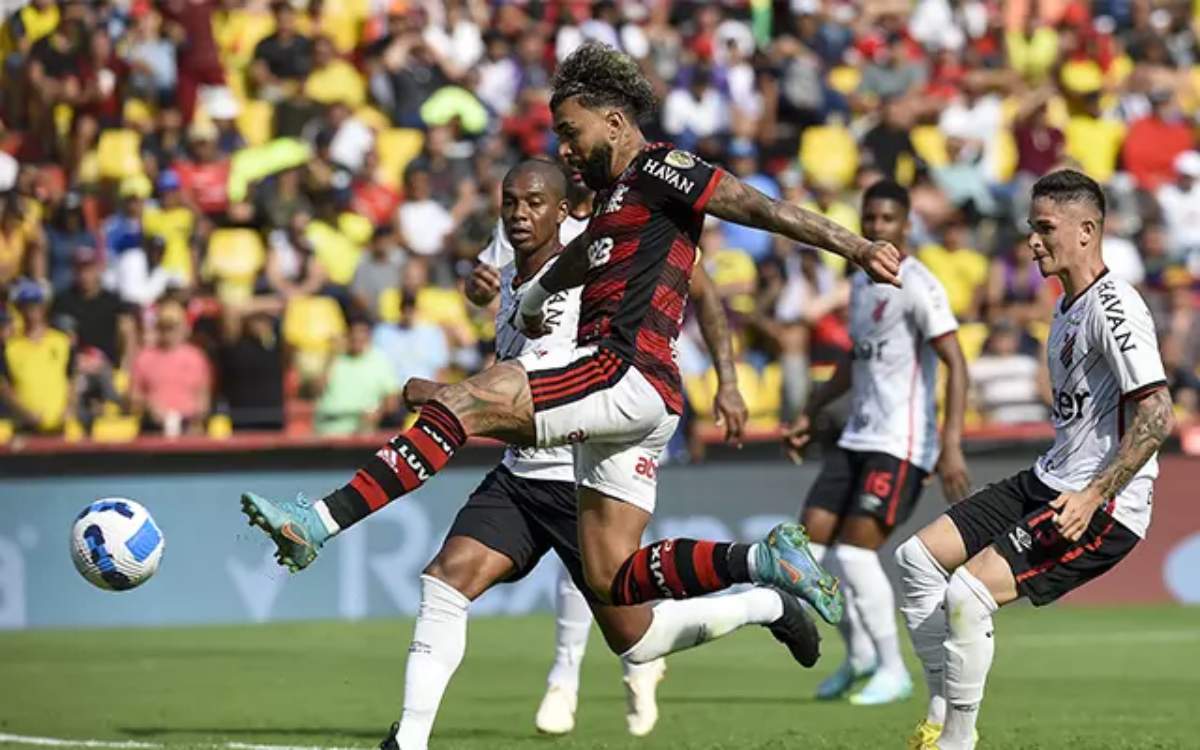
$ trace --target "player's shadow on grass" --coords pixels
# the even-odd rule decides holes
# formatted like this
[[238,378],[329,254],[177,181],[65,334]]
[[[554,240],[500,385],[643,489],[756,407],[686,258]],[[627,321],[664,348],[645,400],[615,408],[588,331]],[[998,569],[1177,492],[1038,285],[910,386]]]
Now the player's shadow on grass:
[[[228,737],[249,736],[290,736],[319,737],[323,739],[338,738],[381,740],[386,733],[386,726],[368,729],[339,727],[183,727],[125,726],[117,729],[130,737],[145,738],[178,735],[195,735]],[[436,731],[436,737],[444,739],[521,739],[530,737],[528,732],[507,731],[484,728],[468,729],[449,729]]]

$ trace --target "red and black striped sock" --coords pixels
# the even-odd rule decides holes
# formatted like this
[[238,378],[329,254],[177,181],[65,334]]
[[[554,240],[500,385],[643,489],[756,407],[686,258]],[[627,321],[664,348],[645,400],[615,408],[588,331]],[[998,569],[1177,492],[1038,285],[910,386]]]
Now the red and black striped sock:
[[623,563],[612,584],[611,596],[613,605],[632,605],[665,598],[678,599],[694,597],[722,590],[734,584],[750,582],[748,560],[749,544],[721,543],[688,539],[661,540],[638,550]]
[[443,468],[454,454],[466,442],[466,434],[458,418],[445,406],[435,401],[430,401],[423,406],[414,425],[382,447],[368,463],[358,470],[349,483],[325,497],[322,501],[339,528],[343,530],[394,500],[417,489]]

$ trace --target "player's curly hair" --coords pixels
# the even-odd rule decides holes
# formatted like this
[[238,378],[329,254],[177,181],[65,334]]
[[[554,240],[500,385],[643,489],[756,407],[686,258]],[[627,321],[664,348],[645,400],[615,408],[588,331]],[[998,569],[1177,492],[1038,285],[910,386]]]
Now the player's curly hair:
[[580,46],[558,65],[552,83],[551,109],[557,108],[561,103],[574,96],[579,96],[582,105],[590,108],[608,106],[620,108],[636,122],[646,118],[655,110],[656,100],[652,87],[633,58],[605,44],[595,41],[589,41]]

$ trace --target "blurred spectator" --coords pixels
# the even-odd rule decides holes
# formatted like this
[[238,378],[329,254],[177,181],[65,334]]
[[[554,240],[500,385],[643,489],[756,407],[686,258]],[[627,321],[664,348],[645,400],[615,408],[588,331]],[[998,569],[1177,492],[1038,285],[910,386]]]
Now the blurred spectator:
[[1053,297],[1050,288],[1034,260],[1034,255],[1026,240],[1022,239],[1013,245],[1011,249],[991,261],[988,273],[986,297],[988,321],[993,325],[1006,322],[1023,328],[1033,321],[1044,319],[1049,312]]
[[247,145],[235,121],[241,110],[241,106],[230,90],[223,86],[214,86],[207,89],[201,99],[203,110],[207,114],[216,130],[216,150],[223,157],[228,158]]
[[280,430],[284,423],[284,362],[283,343],[276,320],[263,310],[228,308],[225,312],[223,338],[217,357],[221,396],[235,430]]
[[73,277],[69,287],[58,292],[53,300],[52,314],[55,319],[66,316],[74,320],[77,345],[98,349],[112,364],[121,365],[132,348],[135,324],[131,311],[116,294],[102,287],[103,262],[99,252],[93,247],[82,245],[77,247],[73,256]]
[[911,124],[901,100],[891,99],[884,102],[880,121],[863,136],[863,145],[870,156],[870,164],[889,179],[897,179],[897,168],[902,158],[914,160],[916,156],[909,134]]
[[189,149],[191,158],[173,163],[173,169],[177,174],[186,200],[205,216],[213,220],[221,219],[230,206],[229,193],[230,161],[219,150],[217,142],[219,132],[215,124],[196,121],[188,130]]
[[1034,93],[1032,97],[1023,102],[1013,126],[1013,136],[1017,152],[1016,172],[1036,178],[1050,171],[1062,161],[1065,144],[1065,137],[1063,132],[1049,123],[1047,113],[1048,101],[1054,90],[1048,87]]
[[147,345],[138,352],[132,364],[130,393],[131,411],[142,418],[144,428],[162,432],[170,437],[186,433],[201,434],[211,406],[211,371],[207,358],[199,348],[188,342],[189,331],[184,307],[171,300],[158,306],[154,313],[154,326]]
[[1114,277],[1121,279],[1132,285],[1137,286],[1144,282],[1145,270],[1142,258],[1136,245],[1124,236],[1117,228],[1117,211],[1110,209],[1105,218],[1102,245],[1102,255],[1105,265]]
[[1126,129],[1125,124],[1102,110],[1099,82],[1090,82],[1086,91],[1068,98],[1071,114],[1065,133],[1065,150],[1067,155],[1077,163],[1083,171],[1101,183],[1108,183],[1113,178]]
[[371,325],[368,319],[357,317],[350,320],[346,350],[331,359],[323,379],[322,393],[317,403],[315,417],[316,434],[327,436],[368,433],[375,430],[384,416],[397,410],[401,384],[395,378],[394,372],[386,357],[371,346]]
[[457,143],[453,142],[453,132],[449,126],[430,127],[426,134],[424,151],[409,165],[410,169],[423,171],[428,175],[431,196],[446,209],[451,209],[457,201],[464,181],[469,181],[474,177],[471,161],[471,146],[465,142]]
[[313,68],[314,47],[312,41],[301,33],[298,26],[299,14],[288,0],[277,0],[273,4],[275,31],[259,42],[255,48],[249,75],[259,98],[275,103],[296,94]]
[[42,231],[36,224],[31,228],[26,218],[25,209],[19,196],[14,193],[10,193],[0,198],[0,211],[0,287],[9,283],[19,276],[26,275],[38,279],[46,278],[46,261]]
[[484,52],[484,45],[479,27],[471,18],[468,12],[469,4],[464,0],[449,0],[444,3],[441,23],[430,23],[425,28],[423,39],[438,59],[442,60],[449,77],[456,80],[462,79],[480,59]]
[[1161,186],[1156,194],[1169,235],[1170,256],[1179,259],[1189,259],[1200,257],[1200,151],[1190,150],[1177,155],[1173,163],[1174,181]]
[[392,234],[386,228],[378,228],[373,235],[368,253],[363,256],[356,270],[350,286],[350,294],[356,309],[367,315],[380,315],[380,298],[383,293],[393,289],[399,298],[401,285],[401,275],[405,260],[403,250],[396,245]]
[[1048,382],[1043,372],[1044,367],[1035,357],[1020,352],[1020,330],[1009,321],[999,321],[994,324],[981,356],[969,365],[972,403],[986,421],[998,424],[1014,424],[1043,421],[1047,418],[1046,397]]
[[129,82],[130,92],[150,102],[163,103],[173,100],[177,81],[177,69],[175,47],[162,33],[162,16],[147,3],[139,4],[135,3],[133,7],[133,27],[125,54],[125,59],[130,68]]
[[338,58],[332,41],[326,37],[317,37],[313,44],[311,70],[304,81],[303,94],[308,98],[321,104],[329,105],[335,102],[340,102],[352,108],[362,106],[366,98],[366,89],[364,80],[355,68],[347,62]]
[[478,92],[482,101],[500,117],[506,117],[512,111],[520,86],[520,70],[513,57],[510,41],[498,33],[491,33],[486,40],[485,57],[478,69],[479,79]]
[[727,101],[720,91],[711,84],[711,72],[707,68],[699,67],[692,71],[686,87],[675,88],[666,97],[663,103],[663,130],[682,148],[695,149],[697,142],[726,132],[729,126]]
[[268,291],[286,300],[292,297],[317,294],[326,286],[329,277],[326,269],[317,256],[312,243],[306,235],[312,220],[307,214],[300,213],[293,216],[290,225],[285,229],[277,229],[271,232],[264,275],[265,289],[260,287],[260,291]]
[[964,218],[959,214],[943,227],[941,244],[933,244],[922,247],[917,256],[942,283],[946,290],[952,311],[960,321],[977,320],[983,291],[989,272],[989,264],[986,256],[972,248],[971,231]]
[[288,229],[292,226],[294,218],[301,213],[310,217],[314,210],[312,202],[308,195],[302,188],[302,169],[297,167],[284,170],[257,185],[254,192],[255,213],[264,230]]
[[446,335],[440,326],[418,320],[415,314],[416,302],[413,294],[403,295],[400,303],[399,320],[396,324],[381,323],[376,326],[371,339],[373,348],[385,358],[391,368],[396,382],[402,384],[415,377],[430,380],[439,380],[443,370],[451,365],[451,354]]
[[[781,199],[781,192],[775,180],[760,171],[758,165],[758,151],[753,143],[744,139],[736,139],[729,146],[728,153],[730,170],[741,180],[773,199]],[[760,261],[771,253],[774,240],[770,233],[729,222],[721,225],[726,247],[739,249],[747,253],[756,261]]]
[[397,226],[403,246],[420,256],[433,256],[441,253],[448,235],[454,228],[454,222],[449,211],[433,198],[431,176],[428,170],[420,164],[414,163],[405,171],[405,199],[397,213]]
[[157,179],[158,203],[146,207],[142,214],[142,228],[145,236],[158,238],[163,242],[164,250],[161,267],[185,285],[194,279],[194,264],[192,254],[192,240],[197,228],[196,215],[185,203],[182,191],[182,182],[174,170],[163,170]]
[[370,91],[383,110],[389,114],[393,123],[402,127],[420,127],[424,124],[420,114],[421,105],[448,80],[431,49],[416,30],[411,29],[405,16],[392,13],[388,18],[387,34],[366,50],[371,73]]
[[149,172],[156,174],[178,161],[187,158],[187,143],[185,135],[183,113],[172,102],[165,105],[159,110],[153,130],[142,139],[140,150]]
[[918,89],[927,80],[927,71],[920,62],[909,59],[904,37],[897,33],[884,40],[880,40],[870,46],[874,48],[868,55],[869,61],[864,69],[858,93],[868,101],[873,102],[900,97]]
[[1148,95],[1153,108],[1149,115],[1132,123],[1126,136],[1122,151],[1122,158],[1125,169],[1131,173],[1138,188],[1151,193],[1175,178],[1175,159],[1182,153],[1194,148],[1196,141],[1193,125],[1182,118],[1173,104],[1173,93],[1169,90],[1155,90]]
[[46,239],[49,269],[48,273],[52,288],[56,295],[71,285],[74,274],[74,259],[79,248],[88,247],[94,244],[94,235],[87,230],[82,210],[82,200],[79,193],[72,191],[64,196],[57,206],[46,229]]
[[69,336],[48,326],[45,291],[36,282],[26,279],[17,284],[11,296],[22,321],[23,332],[4,341],[3,355],[0,359],[0,397],[15,420],[17,428],[43,432],[60,432],[67,422],[74,419],[75,405],[75,362]]
[[167,34],[176,46],[176,59],[178,83],[176,98],[184,125],[192,121],[200,86],[221,86],[225,84],[225,77],[213,31],[213,15],[217,0],[164,0],[158,8],[168,22],[166,28]]

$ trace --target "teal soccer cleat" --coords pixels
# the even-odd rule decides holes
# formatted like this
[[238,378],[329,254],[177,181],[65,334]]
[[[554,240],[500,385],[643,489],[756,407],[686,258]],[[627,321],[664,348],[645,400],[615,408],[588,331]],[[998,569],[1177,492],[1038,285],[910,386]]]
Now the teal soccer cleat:
[[812,554],[807,534],[803,526],[796,523],[787,522],[777,525],[755,548],[755,569],[753,574],[754,582],[783,589],[807,601],[828,624],[837,624],[843,617],[845,603],[840,588],[838,579],[823,569]]
[[259,495],[247,492],[241,496],[242,511],[249,519],[250,525],[257,525],[270,536],[277,546],[276,558],[280,565],[287,567],[292,572],[297,572],[312,563],[329,535],[323,523],[309,500],[300,493],[295,500],[274,501]]
[[875,674],[876,668],[875,663],[863,670],[856,670],[847,659],[839,667],[836,671],[819,684],[815,695],[818,700],[837,700],[845,697],[858,682],[868,679]]

